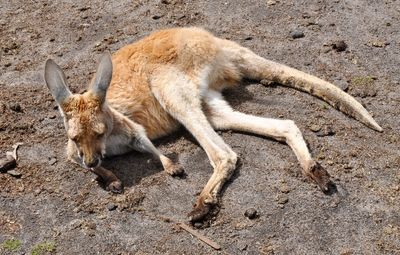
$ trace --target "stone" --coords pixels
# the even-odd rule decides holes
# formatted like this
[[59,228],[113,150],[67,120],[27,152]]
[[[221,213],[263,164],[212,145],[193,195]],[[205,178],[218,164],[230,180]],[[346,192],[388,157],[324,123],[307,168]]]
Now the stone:
[[303,32],[299,30],[295,30],[291,32],[290,35],[293,39],[303,38],[305,36]]
[[117,207],[118,206],[113,203],[109,203],[107,206],[107,209],[110,211],[112,211],[116,209]]
[[342,40],[340,40],[332,44],[332,47],[335,51],[340,52],[345,51],[347,48],[347,44]]
[[257,210],[253,208],[250,208],[246,210],[244,214],[244,216],[245,216],[249,219],[255,219],[258,215]]
[[57,163],[57,159],[53,157],[53,158],[50,159],[49,162],[50,165],[53,165]]
[[9,104],[9,108],[13,111],[17,112],[21,112],[22,110],[22,109],[19,103],[18,103],[13,102]]
[[16,178],[19,178],[23,175],[21,173],[15,170],[8,170],[7,173],[12,176]]

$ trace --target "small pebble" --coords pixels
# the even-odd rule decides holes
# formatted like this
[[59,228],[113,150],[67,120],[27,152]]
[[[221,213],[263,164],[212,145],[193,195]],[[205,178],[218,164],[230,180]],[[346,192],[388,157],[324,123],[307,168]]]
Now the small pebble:
[[245,216],[249,219],[254,219],[258,216],[257,214],[257,210],[253,208],[250,208],[246,210],[244,214],[244,216]]
[[243,244],[239,246],[239,248],[241,251],[245,251],[248,247],[248,245],[247,244]]
[[68,225],[69,225],[68,228],[69,230],[78,229],[76,228],[81,228],[82,224],[83,226],[84,221],[80,219],[75,219],[71,221]]
[[159,15],[153,15],[152,18],[153,20],[157,20],[161,18],[163,16]]
[[323,128],[319,130],[316,134],[318,137],[331,136],[335,134],[335,132],[332,128],[331,126],[324,126]]
[[346,164],[342,167],[345,169],[353,169],[353,166],[349,164]]
[[78,213],[82,210],[81,207],[77,206],[79,207],[75,207],[73,210],[74,213]]
[[338,52],[341,52],[346,50],[347,48],[347,44],[342,40],[340,40],[332,44],[332,48]]
[[303,38],[305,36],[303,32],[298,30],[294,30],[296,31],[292,31],[290,34],[290,36],[294,39]]
[[278,195],[276,198],[276,200],[279,205],[283,205],[287,203],[289,200],[287,196],[283,195]]
[[198,229],[204,226],[203,225],[201,222],[200,222],[195,222],[193,226]]
[[19,178],[23,175],[21,173],[15,170],[11,170],[7,171],[8,174],[16,178]]
[[358,156],[358,152],[355,148],[354,150],[351,150],[349,154],[350,154],[351,157],[357,157]]
[[51,114],[47,117],[50,119],[55,119],[56,118],[56,114]]
[[15,102],[11,103],[10,102],[9,107],[10,109],[16,112],[21,112],[22,109],[19,103],[13,103]]
[[50,159],[49,162],[50,165],[53,165],[57,163],[57,159],[53,157],[53,158]]
[[107,206],[107,209],[110,211],[112,211],[116,209],[117,207],[118,206],[113,203],[109,203]]
[[331,208],[336,208],[338,205],[338,203],[336,202],[331,202],[330,205]]
[[322,50],[323,53],[327,53],[331,51],[332,50],[331,47],[324,47]]
[[374,47],[381,48],[383,48],[387,46],[388,45],[390,45],[390,43],[382,40],[376,39],[378,40],[374,40],[367,43],[367,45]]
[[314,124],[310,126],[310,130],[314,132],[317,132],[321,130],[321,126],[317,124]]
[[287,184],[283,183],[282,183],[279,188],[280,192],[287,194],[288,193],[291,191]]
[[100,215],[96,217],[99,219],[106,219],[107,217],[107,215]]

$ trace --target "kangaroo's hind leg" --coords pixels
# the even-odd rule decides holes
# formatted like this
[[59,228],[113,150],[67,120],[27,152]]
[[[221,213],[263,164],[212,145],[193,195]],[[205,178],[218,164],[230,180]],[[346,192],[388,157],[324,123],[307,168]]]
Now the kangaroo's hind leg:
[[237,156],[231,149],[214,130],[208,121],[202,109],[201,97],[198,83],[179,71],[171,68],[157,73],[157,76],[152,79],[152,90],[157,99],[170,114],[182,124],[195,137],[207,154],[212,166],[214,167],[214,172],[199,196],[194,209],[189,215],[192,222],[200,220],[209,212],[211,205],[218,203],[218,195],[221,188],[225,182],[229,179],[236,167]]
[[330,186],[330,181],[328,172],[317,163],[312,158],[300,131],[293,121],[289,120],[282,120],[258,117],[234,111],[222,97],[219,92],[210,91],[205,95],[206,111],[208,119],[215,129],[224,130],[228,130],[228,129],[254,133],[256,134],[273,138],[277,140],[286,142],[292,149],[299,161],[305,175],[313,179],[324,192],[328,191]]

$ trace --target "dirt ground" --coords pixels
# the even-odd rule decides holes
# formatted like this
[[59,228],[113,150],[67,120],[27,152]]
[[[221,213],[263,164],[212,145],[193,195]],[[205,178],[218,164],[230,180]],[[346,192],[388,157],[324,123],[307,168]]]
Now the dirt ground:
[[[376,1],[370,0],[209,1],[149,0],[123,1],[87,1],[1,0],[0,5],[0,150],[3,154],[17,142],[23,142],[17,169],[22,175],[21,179],[0,172],[0,254],[213,254],[400,254],[400,121],[399,63],[400,57],[400,2],[395,0]],[[338,188],[338,193],[326,195],[302,176],[298,162],[289,147],[282,143],[246,134],[226,132],[220,134],[240,156],[240,163],[233,178],[225,188],[219,211],[208,221],[196,226],[199,232],[221,245],[221,251],[215,251],[175,225],[172,221],[187,221],[186,216],[212,171],[205,153],[185,130],[155,142],[165,154],[176,154],[188,175],[183,179],[169,177],[162,171],[162,167],[147,155],[136,153],[110,159],[106,163],[124,182],[126,189],[123,195],[110,194],[99,186],[92,174],[66,161],[65,150],[66,136],[61,117],[43,79],[44,62],[50,56],[63,67],[73,91],[78,92],[85,87],[94,71],[100,54],[105,50],[115,51],[125,44],[138,40],[156,29],[176,26],[201,26],[221,37],[236,41],[265,57],[313,74],[336,84],[357,98],[372,113],[385,132],[375,132],[310,95],[280,86],[267,87],[249,82],[235,90],[226,92],[226,97],[237,110],[261,116],[293,119],[301,129],[314,155],[331,174]],[[258,218],[251,220],[245,217],[244,212],[252,207],[258,212]],[[301,33],[305,37],[292,39]]]

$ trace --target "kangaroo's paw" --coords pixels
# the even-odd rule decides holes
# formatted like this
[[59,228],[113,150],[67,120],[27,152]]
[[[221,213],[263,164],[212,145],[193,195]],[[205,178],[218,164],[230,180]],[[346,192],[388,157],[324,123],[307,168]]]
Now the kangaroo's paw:
[[307,176],[308,176],[317,183],[317,184],[323,192],[329,192],[329,190],[333,185],[332,181],[330,180],[330,176],[329,174],[319,163],[315,162],[310,168],[308,172],[307,171]]
[[176,163],[174,164],[170,167],[167,169],[165,169],[167,173],[171,175],[172,176],[180,176],[184,175],[184,170],[182,166],[180,164]]
[[166,157],[162,157],[164,158],[161,158],[161,161],[165,170],[169,175],[174,176],[183,176],[184,174],[184,170],[182,166],[178,163],[174,163],[173,161]]
[[113,192],[111,193],[121,194],[123,192],[124,188],[122,182],[119,180],[115,180],[108,183],[105,183],[106,189],[108,191]]
[[91,168],[90,170],[98,176],[97,180],[103,188],[114,193],[118,193],[118,194],[123,192],[123,184],[113,172],[100,166],[95,168]]

